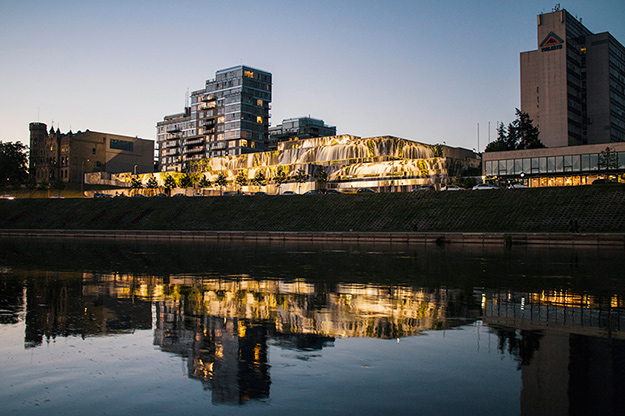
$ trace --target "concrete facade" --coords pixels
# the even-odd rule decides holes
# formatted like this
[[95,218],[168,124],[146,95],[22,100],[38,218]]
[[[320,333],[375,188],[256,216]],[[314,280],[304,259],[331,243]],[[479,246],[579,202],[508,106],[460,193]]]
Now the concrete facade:
[[620,142],[625,141],[625,48],[607,32],[594,34],[579,21],[565,10],[555,10],[550,13],[542,14],[537,17],[537,50],[520,53],[521,81],[521,111],[528,113],[540,130],[540,140],[548,147],[557,147]]

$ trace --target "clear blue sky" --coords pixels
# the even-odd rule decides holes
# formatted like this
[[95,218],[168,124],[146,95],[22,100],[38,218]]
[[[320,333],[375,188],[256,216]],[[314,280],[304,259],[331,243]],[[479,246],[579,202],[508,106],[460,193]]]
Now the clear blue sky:
[[[487,143],[489,121],[493,140],[496,121],[510,122],[519,103],[519,52],[536,49],[536,14],[550,11],[555,4],[542,1],[466,1],[340,1],[245,1],[241,0],[165,1],[56,1],[0,0],[0,141],[29,141],[28,123],[38,120],[66,132],[86,129],[155,139],[155,124],[166,115],[182,111],[187,89],[197,90],[220,69],[243,63],[273,73],[272,126],[287,118],[310,115],[337,126],[338,133],[362,136],[393,135],[427,143],[445,142],[453,146],[477,148],[477,124],[480,124],[480,149]],[[582,18],[584,25],[594,32],[608,31],[625,44],[625,0],[586,1],[561,1],[561,7]]]

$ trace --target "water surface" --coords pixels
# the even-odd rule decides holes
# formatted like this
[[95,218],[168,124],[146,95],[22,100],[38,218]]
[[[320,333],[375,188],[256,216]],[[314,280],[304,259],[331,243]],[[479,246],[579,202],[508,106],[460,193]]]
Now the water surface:
[[156,243],[111,243],[14,240],[0,241],[0,414],[98,414],[177,414],[195,412],[203,414],[411,414],[500,415],[621,414],[625,381],[623,252],[600,249],[570,250],[433,246],[347,245]]

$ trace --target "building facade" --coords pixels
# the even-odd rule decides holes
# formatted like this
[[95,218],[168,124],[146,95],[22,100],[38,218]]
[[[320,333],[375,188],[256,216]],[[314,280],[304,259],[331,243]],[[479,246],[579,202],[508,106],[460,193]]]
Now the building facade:
[[[256,192],[260,190],[270,194],[282,193],[286,191],[301,193],[323,187],[348,192],[355,192],[361,188],[371,188],[378,191],[409,191],[423,185],[442,186],[457,175],[479,175],[480,160],[477,154],[470,150],[439,145],[430,145],[390,136],[363,138],[345,135],[279,142],[277,150],[238,155],[219,156],[191,162],[188,171],[198,185],[204,177],[211,185],[206,189],[207,194],[219,194],[223,192]],[[150,178],[155,177],[160,187],[164,185],[165,178],[170,175],[178,181],[185,173],[160,172],[155,174],[140,175],[140,179],[145,185]],[[322,185],[317,180],[318,174],[322,169],[328,181]],[[226,183],[221,186],[216,185],[222,176]]]
[[270,149],[277,149],[277,143],[284,141],[300,140],[318,137],[336,136],[336,127],[327,125],[323,120],[306,117],[284,119],[281,124],[269,128],[269,135]]
[[564,10],[556,10],[537,16],[537,50],[520,53],[521,84],[521,111],[526,112],[539,128],[541,142],[548,147],[557,147],[621,142],[625,141],[625,47],[607,32],[595,34],[589,30],[576,18]]
[[29,124],[30,132],[30,172],[37,182],[61,179],[65,182],[74,183],[82,183],[85,172],[106,172],[110,173],[131,172],[141,173],[152,172],[154,168],[154,141],[139,138],[92,131],[61,133],[59,129],[55,130],[51,128],[49,132],[45,123],[34,122]]
[[158,155],[160,171],[185,171],[191,161],[220,156],[239,155],[263,151],[268,148],[269,138],[268,133],[272,92],[272,77],[271,73],[246,66],[241,65],[217,71],[214,79],[207,80],[204,88],[191,93],[190,107],[186,108],[184,113],[167,116],[157,124]]
[[499,179],[504,181],[519,182],[531,187],[562,186],[573,186],[590,184],[597,179],[607,179],[620,182],[625,182],[625,143],[613,143],[609,145],[602,144],[521,150],[500,152],[487,152],[482,155],[483,171],[486,179]]

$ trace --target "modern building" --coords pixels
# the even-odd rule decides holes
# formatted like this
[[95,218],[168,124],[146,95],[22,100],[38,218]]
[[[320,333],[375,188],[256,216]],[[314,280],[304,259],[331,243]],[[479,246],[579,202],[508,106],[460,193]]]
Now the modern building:
[[140,138],[92,131],[62,133],[52,128],[48,131],[45,123],[34,122],[29,124],[30,132],[30,172],[38,182],[45,180],[54,181],[60,178],[65,182],[76,183],[82,183],[85,172],[104,172],[111,173],[130,172],[139,173],[152,172],[154,168],[154,141]]
[[[531,187],[590,185],[594,180],[607,178],[614,181],[625,182],[625,143],[613,143],[608,145],[604,144],[521,150],[500,152],[488,152],[482,154],[483,172],[486,179],[493,179],[498,178],[506,181],[521,182]],[[606,152],[607,147],[610,151]]]
[[521,111],[526,112],[539,128],[541,142],[548,147],[556,147],[625,142],[625,47],[608,32],[595,34],[585,27],[581,21],[563,9],[555,8],[553,12],[537,15],[537,50],[520,53],[521,86]]
[[157,124],[158,158],[161,171],[186,171],[188,162],[212,157],[247,154],[266,150],[269,142],[268,130],[269,126],[272,85],[272,77],[271,73],[246,66],[241,65],[217,71],[214,79],[207,80],[204,88],[191,93],[191,104],[183,113],[167,116]]
[[[188,171],[199,181],[202,176],[212,184],[208,193],[233,192],[255,192],[261,190],[273,194],[288,191],[299,193],[317,189],[321,186],[316,179],[318,171],[323,170],[327,176],[327,182],[322,185],[328,189],[335,189],[347,192],[355,192],[361,188],[372,188],[379,191],[408,191],[423,185],[442,186],[457,175],[480,175],[480,160],[477,154],[470,150],[440,145],[429,145],[391,136],[364,138],[345,135],[278,142],[277,150],[238,155],[221,156],[190,162]],[[166,175],[172,175],[177,180],[182,173],[161,172],[156,174],[141,175],[141,182],[146,183],[153,176],[163,186]],[[215,184],[220,175],[226,179],[227,184],[220,188]],[[253,183],[256,177],[265,178],[263,184]],[[239,177],[245,178],[246,185],[242,185]]]
[[269,128],[269,140],[271,149],[277,148],[277,143],[284,141],[300,140],[318,137],[336,136],[336,127],[327,125],[323,120],[309,117],[300,117],[282,120],[282,124]]

